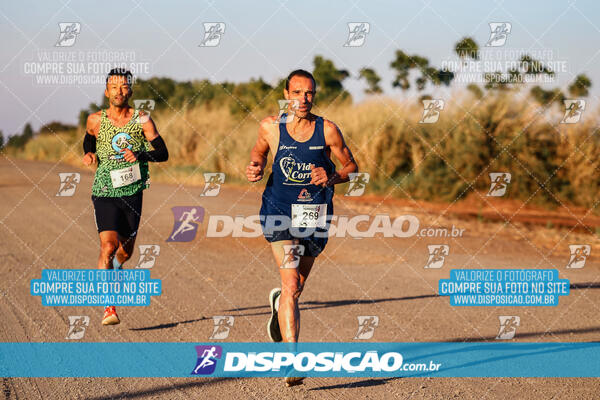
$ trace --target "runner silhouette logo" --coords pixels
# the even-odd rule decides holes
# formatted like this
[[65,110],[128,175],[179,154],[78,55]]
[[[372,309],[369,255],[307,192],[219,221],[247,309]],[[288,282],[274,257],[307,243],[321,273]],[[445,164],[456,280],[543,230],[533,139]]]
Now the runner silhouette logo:
[[511,32],[512,28],[512,24],[508,22],[489,22],[490,32],[490,37],[488,41],[485,46],[488,47],[499,47],[504,46],[507,40],[508,36]]
[[174,223],[172,231],[166,242],[189,242],[193,240],[197,233],[199,224],[202,223],[204,215],[204,208],[197,206],[177,206],[171,208],[174,216]]
[[152,244],[153,245],[139,245],[139,251],[140,255],[138,263],[136,268],[141,268],[146,269],[151,268],[155,265],[156,258],[160,253],[160,246]]
[[60,185],[56,196],[62,197],[66,197],[73,196],[75,192],[77,186],[80,182],[80,173],[59,173]]
[[198,357],[197,361],[196,366],[190,375],[208,375],[213,374],[215,370],[217,365],[217,360],[221,358],[222,354],[222,346],[213,346],[201,345],[195,347]]

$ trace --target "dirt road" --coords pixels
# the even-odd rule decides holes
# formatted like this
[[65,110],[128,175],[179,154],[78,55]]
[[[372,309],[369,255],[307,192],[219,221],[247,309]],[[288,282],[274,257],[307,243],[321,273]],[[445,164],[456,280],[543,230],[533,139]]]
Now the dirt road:
[[[137,244],[157,244],[162,247],[151,275],[163,281],[163,295],[153,298],[150,307],[120,308],[121,325],[104,328],[100,323],[101,309],[89,307],[45,307],[29,293],[29,280],[40,277],[41,268],[90,268],[95,266],[99,248],[90,198],[92,172],[58,164],[0,158],[0,314],[0,341],[65,342],[69,315],[88,315],[92,319],[83,340],[93,342],[193,342],[208,341],[213,329],[212,315],[232,315],[236,320],[226,341],[267,341],[265,326],[268,316],[267,294],[278,285],[278,274],[266,241],[260,238],[206,238],[206,222],[208,215],[254,215],[260,207],[260,190],[224,186],[217,197],[200,197],[203,188],[155,184],[145,193],[143,214]],[[359,211],[373,215],[381,212],[416,215],[423,226],[464,228],[463,237],[363,238],[332,238],[314,267],[301,299],[302,319],[301,341],[353,341],[358,327],[357,316],[376,315],[380,320],[371,341],[419,342],[436,341],[496,341],[500,315],[518,315],[522,320],[514,341],[596,341],[600,330],[600,269],[593,252],[583,269],[565,269],[569,258],[568,245],[586,239],[566,231],[540,239],[532,228],[460,219],[453,220],[424,210],[395,208],[375,202],[358,204],[338,195],[335,214],[353,216]],[[470,378],[353,379],[307,378],[305,385],[286,390],[280,379],[119,378],[115,379],[70,378],[3,379],[5,399],[206,398],[467,398],[596,398],[600,385],[598,379]],[[558,268],[562,277],[574,284],[568,297],[561,297],[559,307],[450,307],[448,298],[436,296],[438,279],[447,278],[450,268],[479,268],[483,267]],[[203,206],[207,214],[196,238],[190,243],[165,242],[173,226],[172,206]],[[427,244],[449,244],[450,252],[442,269],[424,269],[428,256]],[[56,196],[59,186],[58,172],[81,172],[81,181],[72,197]],[[132,268],[140,257],[137,250],[126,266]]]

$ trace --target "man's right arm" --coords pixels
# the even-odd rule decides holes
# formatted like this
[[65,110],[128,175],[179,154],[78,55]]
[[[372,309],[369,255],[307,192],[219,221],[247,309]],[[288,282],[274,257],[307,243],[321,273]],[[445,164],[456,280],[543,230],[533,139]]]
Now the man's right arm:
[[269,142],[269,137],[270,133],[269,130],[272,126],[272,119],[275,117],[269,117],[261,121],[257,140],[250,154],[250,164],[247,166],[246,171],[247,179],[251,182],[256,182],[261,180],[263,176],[265,167],[267,163],[267,157],[270,149]]
[[84,152],[83,163],[87,165],[95,164],[97,160],[96,154],[96,141],[100,125],[100,116],[99,111],[98,113],[90,114],[87,119],[86,127],[86,131],[83,142],[83,148]]

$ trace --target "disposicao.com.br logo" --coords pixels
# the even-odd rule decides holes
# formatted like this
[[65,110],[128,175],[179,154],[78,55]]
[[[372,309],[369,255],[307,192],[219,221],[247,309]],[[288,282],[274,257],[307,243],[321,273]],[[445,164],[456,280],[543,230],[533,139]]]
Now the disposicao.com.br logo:
[[400,352],[383,349],[379,349],[375,346],[371,349],[357,349],[327,348],[322,344],[315,343],[307,348],[307,344],[298,344],[295,350],[289,349],[289,344],[276,345],[270,344],[249,344],[248,351],[227,351],[226,346],[214,346],[208,345],[196,346],[198,360],[192,375],[233,376],[240,377],[251,376],[256,377],[260,376],[265,377],[287,376],[291,374],[302,374],[302,376],[394,376],[406,374],[435,372],[439,371],[441,364],[431,360],[423,360],[419,362],[405,362],[404,358]]
[[384,237],[391,237],[406,238],[415,236],[424,237],[458,238],[463,236],[465,229],[454,226],[448,227],[434,227],[422,226],[418,218],[413,215],[401,215],[394,218],[386,214],[379,214],[375,215],[357,215],[353,216],[337,215],[328,215],[322,219],[322,226],[318,224],[302,223],[298,224],[296,219],[283,215],[254,215],[248,216],[210,215],[206,230],[206,237],[241,237],[250,238],[259,237],[263,235],[273,235],[277,232],[289,230],[297,237],[306,237],[312,235],[319,237],[342,237],[365,238],[374,237],[378,234]]

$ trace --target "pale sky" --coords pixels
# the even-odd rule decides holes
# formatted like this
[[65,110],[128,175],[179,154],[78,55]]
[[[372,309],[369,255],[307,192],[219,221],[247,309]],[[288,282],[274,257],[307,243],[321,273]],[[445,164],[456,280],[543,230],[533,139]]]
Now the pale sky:
[[[150,72],[139,76],[164,76],[179,80],[205,79],[238,82],[260,77],[271,83],[297,68],[312,69],[313,56],[322,55],[353,75],[343,83],[358,102],[363,99],[364,82],[355,80],[359,69],[365,66],[374,68],[382,78],[382,85],[387,95],[399,98],[415,95],[390,87],[394,76],[389,66],[397,49],[427,57],[433,66],[456,59],[453,50],[455,43],[465,36],[472,36],[482,48],[490,36],[489,22],[509,22],[512,27],[504,46],[485,50],[500,50],[508,54],[526,50],[534,54],[547,54],[547,59],[566,67],[548,87],[558,86],[564,89],[578,73],[586,73],[594,82],[589,100],[593,104],[600,96],[600,72],[596,65],[600,58],[600,6],[594,0],[563,2],[533,1],[480,2],[418,1],[403,2],[381,1],[263,1],[259,2],[239,1],[205,2],[187,1],[147,1],[139,3],[133,0],[95,2],[87,1],[25,1],[0,4],[0,33],[3,38],[0,65],[0,93],[3,99],[0,111],[0,128],[5,136],[21,131],[25,123],[30,122],[35,128],[54,120],[76,124],[79,110],[102,99],[104,84],[40,84],[35,77],[43,74],[26,70],[42,60],[43,55],[55,57],[61,54],[97,54],[103,50],[122,50]],[[206,22],[225,22],[225,32],[217,47],[200,47]],[[369,30],[362,47],[344,47],[350,22],[368,22]],[[56,47],[60,22],[78,22],[80,30],[72,47]],[[466,85],[456,82],[452,88]],[[431,88],[422,93],[437,92]]]

